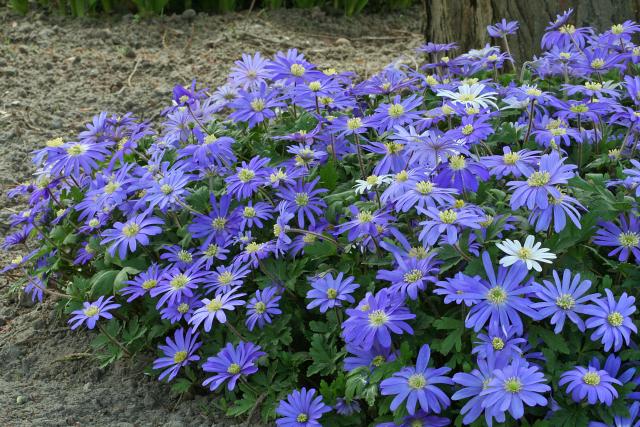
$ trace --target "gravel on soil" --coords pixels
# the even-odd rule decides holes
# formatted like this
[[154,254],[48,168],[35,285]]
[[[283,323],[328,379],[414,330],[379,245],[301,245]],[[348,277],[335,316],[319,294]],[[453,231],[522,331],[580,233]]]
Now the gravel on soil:
[[[223,82],[229,69],[243,52],[261,51],[265,55],[296,47],[314,63],[367,77],[398,58],[411,64],[417,60],[415,48],[422,43],[419,11],[412,9],[398,13],[351,18],[328,16],[320,10],[280,10],[218,16],[208,16],[194,13],[143,20],[130,16],[107,18],[75,19],[37,14],[17,18],[4,8],[0,13],[0,237],[7,232],[7,217],[21,207],[6,198],[7,190],[28,178],[33,171],[29,153],[55,136],[71,140],[92,116],[101,111],[120,113],[131,111],[138,117],[154,119],[169,102],[174,84],[188,85],[194,77],[200,84],[213,88]],[[92,332],[70,331],[50,300],[36,306],[22,294],[10,291],[13,283],[9,277],[0,277],[0,426],[164,426],[169,427],[234,425],[221,420],[211,403],[214,395],[188,395],[179,400],[166,387],[144,371],[153,355],[145,355],[101,369],[88,353]],[[0,265],[16,255],[0,254]]]

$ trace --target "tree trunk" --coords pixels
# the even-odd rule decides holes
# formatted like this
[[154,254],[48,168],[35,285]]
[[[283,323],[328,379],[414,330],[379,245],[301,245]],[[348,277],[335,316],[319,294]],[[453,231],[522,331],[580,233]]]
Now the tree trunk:
[[510,21],[518,20],[520,28],[515,36],[508,36],[511,50],[516,60],[521,63],[540,53],[540,40],[549,21],[555,20],[556,15],[572,7],[574,12],[570,22],[577,26],[591,26],[600,32],[606,31],[614,24],[622,23],[626,20],[640,20],[640,0],[487,0],[423,0],[425,7],[424,33],[427,41],[438,43],[457,42],[463,51],[483,47],[487,42],[497,46],[501,41],[489,39],[486,27],[497,22],[504,18]]

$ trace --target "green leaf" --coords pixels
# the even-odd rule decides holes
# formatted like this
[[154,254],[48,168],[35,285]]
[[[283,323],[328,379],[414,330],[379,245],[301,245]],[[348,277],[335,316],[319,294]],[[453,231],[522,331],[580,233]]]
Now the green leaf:
[[253,408],[256,403],[256,398],[251,395],[247,396],[245,393],[245,397],[239,400],[235,401],[235,404],[228,409],[226,413],[227,416],[236,417],[240,415],[244,414],[248,412]]
[[120,274],[120,270],[103,270],[105,271],[100,271],[93,276],[91,280],[91,291],[92,295],[96,297],[113,294],[114,290],[114,284],[116,277]]
[[332,160],[331,160],[317,170],[321,178],[320,183],[321,187],[325,188],[331,191],[335,189],[338,181],[338,176],[337,167],[336,163]]
[[536,342],[537,337],[541,338],[545,345],[551,349],[564,354],[571,354],[568,346],[562,335],[555,334],[552,330],[541,327],[535,325],[531,325],[529,329],[530,337],[531,341]]
[[309,367],[307,371],[307,375],[310,376],[317,374],[325,376],[332,374],[338,367],[337,362],[340,357],[334,345],[328,342],[324,335],[314,334],[311,343],[309,353],[313,362]]

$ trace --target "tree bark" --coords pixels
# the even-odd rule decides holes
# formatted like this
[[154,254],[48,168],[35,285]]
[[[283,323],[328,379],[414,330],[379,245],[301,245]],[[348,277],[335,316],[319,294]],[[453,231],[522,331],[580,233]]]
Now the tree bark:
[[518,20],[520,28],[515,36],[508,36],[511,50],[516,60],[521,63],[540,53],[540,40],[548,23],[555,20],[556,15],[572,7],[574,12],[570,22],[577,26],[592,26],[599,32],[607,31],[613,24],[621,23],[627,20],[640,20],[640,0],[424,0],[425,9],[424,32],[427,41],[438,43],[458,42],[462,50],[458,53],[474,48],[481,48],[487,43],[500,46],[500,40],[491,40],[486,31],[486,27],[497,22],[504,18],[509,21]]

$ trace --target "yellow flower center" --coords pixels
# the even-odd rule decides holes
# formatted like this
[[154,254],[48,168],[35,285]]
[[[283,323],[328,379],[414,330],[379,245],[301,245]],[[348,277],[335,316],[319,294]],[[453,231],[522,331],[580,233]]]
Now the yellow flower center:
[[400,104],[393,104],[389,106],[388,112],[389,116],[393,118],[397,118],[401,116],[404,112],[404,107]]
[[571,310],[575,305],[575,299],[569,294],[561,294],[561,295],[557,297],[555,302],[557,306],[563,309],[564,310]]
[[190,307],[189,306],[187,303],[181,303],[177,308],[177,310],[179,313],[184,314],[188,312]]
[[122,229],[122,232],[125,236],[130,238],[135,236],[139,233],[140,229],[139,225],[135,223],[129,223],[125,225],[124,225]]
[[233,275],[231,272],[227,271],[226,271],[218,275],[218,281],[223,285],[228,285],[233,279]]
[[357,117],[355,117],[347,120],[347,128],[350,130],[356,130],[362,127],[362,122],[361,118]]
[[266,305],[264,302],[260,301],[256,303],[254,307],[255,312],[259,314],[263,314],[266,310]]
[[163,184],[160,188],[161,192],[166,195],[168,195],[173,192],[173,188],[171,185],[167,184]]
[[487,298],[489,302],[495,305],[503,305],[506,301],[508,296],[505,290],[500,286],[495,286],[489,290],[487,294]]
[[216,135],[212,134],[210,134],[206,136],[204,140],[204,143],[208,145],[215,143],[217,140],[218,139]]
[[521,381],[517,378],[515,377],[511,377],[504,382],[504,388],[506,392],[512,393],[514,394],[520,392],[522,389],[522,385]]
[[308,421],[308,415],[305,413],[301,413],[297,415],[296,420],[299,423],[304,423]]
[[296,63],[295,63],[290,66],[290,71],[293,76],[299,77],[303,76],[306,70],[305,67],[300,64]]
[[531,87],[526,90],[526,94],[530,96],[539,97],[542,93],[543,92],[539,89],[535,87]]
[[152,289],[153,288],[157,286],[157,280],[153,279],[147,279],[149,280],[145,280],[142,284],[142,288],[146,290]]
[[516,152],[511,152],[503,155],[503,160],[505,164],[509,165],[513,165],[518,161],[520,160],[520,155]]
[[589,111],[589,107],[585,104],[575,104],[570,107],[570,111],[574,112],[575,113],[584,113]]
[[256,175],[254,171],[250,169],[244,168],[242,168],[238,173],[238,178],[241,182],[245,183],[250,181],[255,178]]
[[254,112],[260,112],[264,110],[266,106],[264,99],[260,98],[256,98],[250,102],[250,105]]
[[466,136],[470,135],[474,130],[474,128],[472,124],[466,124],[462,129],[462,134]]
[[619,327],[623,324],[624,320],[624,316],[619,312],[618,311],[614,311],[607,316],[607,320],[610,325],[614,327]]
[[389,319],[388,315],[382,310],[375,310],[368,315],[369,324],[375,327],[379,327],[387,323]]
[[83,310],[83,314],[88,317],[92,317],[98,314],[100,310],[98,306],[94,305],[90,305],[89,307]]
[[208,311],[212,313],[218,311],[222,308],[223,304],[218,298],[211,300],[206,306]]
[[504,341],[499,337],[494,337],[492,340],[492,345],[493,349],[499,351],[503,349],[505,345]]
[[456,155],[449,158],[449,165],[450,169],[456,171],[460,170],[465,169],[466,165],[466,160],[464,156],[460,155]]
[[372,221],[373,219],[373,215],[370,211],[364,210],[360,212],[359,212],[357,216],[359,222],[362,223],[367,223]]
[[60,137],[59,137],[49,140],[45,143],[47,147],[53,148],[62,147],[60,146],[64,145],[64,140]]
[[419,181],[416,185],[416,191],[424,195],[430,194],[433,191],[434,185],[432,182],[428,181]]
[[178,351],[175,353],[173,358],[174,362],[174,363],[178,364],[182,362],[187,359],[188,354],[187,352],[182,350],[183,351]]
[[614,24],[616,25],[612,25],[611,30],[612,34],[617,35],[619,35],[623,33],[624,32],[624,28],[622,24]]
[[439,213],[439,217],[441,221],[445,224],[452,224],[456,221],[457,217],[457,213],[450,209],[440,212]]
[[330,288],[326,290],[327,298],[332,299],[336,299],[338,295],[338,291],[334,288]]
[[572,24],[568,24],[560,27],[559,31],[564,34],[574,34],[576,30],[574,25]]
[[252,242],[248,244],[245,249],[247,253],[251,254],[252,253],[258,252],[262,247],[263,245],[262,243]]
[[88,149],[85,145],[81,144],[76,144],[67,148],[67,151],[66,149],[68,155],[74,157],[79,156],[85,153]]
[[409,272],[404,274],[403,279],[405,283],[413,283],[423,278],[423,274],[422,270],[414,269]]
[[256,210],[252,207],[248,206],[243,209],[243,216],[246,218],[254,218],[256,215]]
[[535,171],[537,172],[532,173],[528,179],[527,184],[531,187],[541,187],[549,183],[550,179],[550,173],[545,171],[543,172]]
[[189,282],[189,278],[185,275],[181,273],[177,275],[170,281],[170,286],[175,290],[183,289]]
[[230,364],[227,370],[228,373],[234,375],[240,373],[241,369],[241,368],[238,364],[234,363]]
[[621,245],[628,248],[635,247],[640,244],[640,233],[628,232],[623,232],[618,236],[618,240]]
[[320,90],[322,86],[320,81],[314,81],[310,83],[309,84],[308,86],[311,91],[316,92]]
[[372,364],[373,366],[378,367],[385,363],[386,359],[384,356],[380,355],[373,357]]
[[601,83],[597,82],[586,82],[584,85],[586,89],[597,91],[601,90],[603,86]]
[[417,390],[423,389],[426,385],[426,379],[423,374],[419,374],[417,373],[410,376],[407,381],[410,388]]
[[599,385],[599,384],[601,380],[599,373],[591,371],[590,371],[586,373],[585,373],[582,379],[584,383],[588,385],[595,386]]
[[295,198],[295,202],[297,206],[299,206],[303,207],[308,205],[309,201],[309,197],[308,193],[307,193],[301,192],[303,193],[296,193]]
[[603,59],[597,58],[593,60],[592,60],[590,64],[593,69],[600,69],[604,67],[605,63],[605,62]]
[[211,224],[214,229],[218,231],[220,231],[224,229],[226,225],[227,221],[227,219],[223,217],[217,217],[212,220]]

